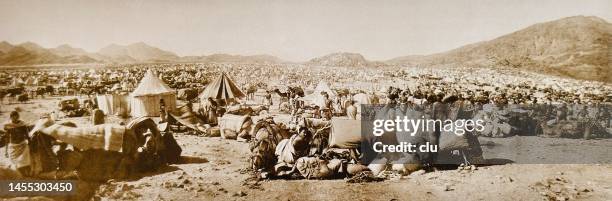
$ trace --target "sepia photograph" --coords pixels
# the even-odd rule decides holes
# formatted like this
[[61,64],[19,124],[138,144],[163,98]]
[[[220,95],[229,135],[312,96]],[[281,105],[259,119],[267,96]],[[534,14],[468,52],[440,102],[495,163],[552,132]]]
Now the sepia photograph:
[[392,0],[382,1],[352,0],[323,1],[275,0],[0,0],[0,200],[59,200],[64,201],[133,200],[178,201],[189,200],[499,200],[567,201],[572,200],[612,200],[612,0]]

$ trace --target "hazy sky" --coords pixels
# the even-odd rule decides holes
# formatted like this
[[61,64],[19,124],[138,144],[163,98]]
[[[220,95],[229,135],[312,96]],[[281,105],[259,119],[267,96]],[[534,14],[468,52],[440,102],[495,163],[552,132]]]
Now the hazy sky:
[[380,60],[414,54],[430,54],[455,48],[469,43],[492,39],[536,23],[577,15],[593,15],[612,22],[612,1],[608,0],[459,0],[437,1],[430,0],[412,1],[372,1],[368,0],[334,1],[329,0],[269,1],[239,0],[233,1],[153,1],[149,0],[135,1],[64,1],[44,0],[40,1],[0,0],[0,41],[5,40],[14,44],[29,41],[35,42],[45,47],[54,47],[65,43],[91,51],[96,51],[105,46],[114,43],[123,45],[141,41],[154,46],[177,53],[181,56],[219,53],[242,54],[269,54],[293,61],[303,61],[317,56],[340,51],[362,53],[367,59]]

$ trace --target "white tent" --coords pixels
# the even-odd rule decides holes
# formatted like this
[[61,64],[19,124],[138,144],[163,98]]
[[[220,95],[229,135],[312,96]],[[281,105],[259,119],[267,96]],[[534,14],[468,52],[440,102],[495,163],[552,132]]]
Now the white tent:
[[132,117],[153,116],[160,116],[160,101],[163,100],[165,104],[166,108],[168,112],[173,112],[176,107],[176,95],[174,90],[166,85],[162,80],[156,77],[150,70],[146,72],[144,77],[134,91],[130,95],[130,105],[131,113]]
[[314,92],[304,97],[304,100],[312,103],[319,106],[320,107],[324,107],[325,104],[323,95],[320,93],[325,92],[329,95],[330,100],[337,96],[336,92],[332,90],[326,82],[322,81],[321,81],[314,90]]
[[104,114],[109,115],[114,115],[123,116],[129,113],[130,110],[129,105],[129,96],[125,95],[117,94],[112,94],[110,95],[99,95],[96,97],[97,105],[98,103],[98,108],[104,112]]
[[12,86],[22,86],[24,83],[24,81],[20,78],[14,78],[12,84]]

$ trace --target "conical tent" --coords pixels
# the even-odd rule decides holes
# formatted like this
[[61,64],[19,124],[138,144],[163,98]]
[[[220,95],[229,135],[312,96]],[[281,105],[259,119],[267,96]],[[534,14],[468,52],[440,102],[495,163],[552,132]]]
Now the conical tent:
[[173,112],[176,106],[176,95],[173,89],[169,87],[160,79],[154,75],[151,71],[147,71],[145,75],[139,84],[136,88],[130,95],[130,112],[132,117],[155,116],[160,116],[160,103],[162,99],[168,112]]
[[21,86],[25,83],[24,82],[21,78],[15,78],[14,80],[13,78],[12,86]]
[[157,77],[150,70],[145,73],[145,75],[137,87],[132,93],[131,95],[135,97],[142,96],[150,96],[167,94],[174,93],[174,90],[165,84],[162,80]]
[[235,99],[244,98],[245,95],[236,85],[226,74],[227,73],[223,73],[206,87],[206,89],[198,96],[201,100],[205,100],[211,97],[214,99]]

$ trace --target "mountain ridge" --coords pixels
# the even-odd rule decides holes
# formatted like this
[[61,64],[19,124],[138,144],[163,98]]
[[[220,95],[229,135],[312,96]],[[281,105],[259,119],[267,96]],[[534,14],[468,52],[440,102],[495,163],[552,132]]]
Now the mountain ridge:
[[[573,16],[551,21],[534,24],[522,29],[485,41],[469,44],[443,52],[427,55],[409,55],[382,61],[369,61],[360,53],[340,52],[332,53],[311,59],[300,64],[320,66],[361,67],[400,66],[457,66],[513,68],[523,70],[562,76],[578,79],[612,82],[612,70],[609,64],[612,52],[608,45],[612,42],[612,25],[605,20],[594,16]],[[264,64],[285,63],[292,63],[268,54],[248,55],[216,54],[196,56],[185,56],[181,57],[174,53],[140,42],[125,45],[111,44],[102,48],[97,52],[88,52],[80,48],[76,48],[66,44],[53,48],[45,48],[33,42],[27,42],[15,45],[3,40],[0,44],[0,66],[13,65],[65,64],[76,63],[148,63],[153,62],[250,63]]]
[[304,63],[308,65],[320,66],[337,67],[335,66],[342,67],[365,67],[372,66],[373,63],[369,61],[362,55],[358,53],[344,52],[336,52],[313,58]]
[[612,82],[611,69],[609,63],[609,44],[612,40],[612,25],[601,18],[590,16],[573,16],[551,21],[535,24],[508,34],[489,40],[466,45],[444,52],[422,56],[410,56],[398,57],[384,62],[393,65],[432,66],[463,66],[486,67],[505,67],[563,76],[578,79]]

